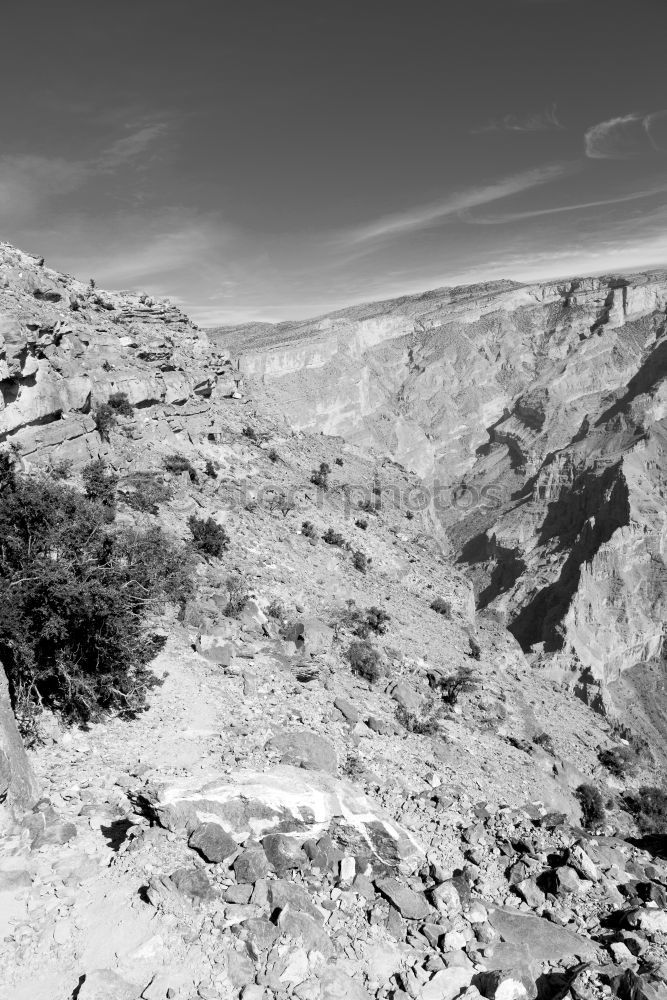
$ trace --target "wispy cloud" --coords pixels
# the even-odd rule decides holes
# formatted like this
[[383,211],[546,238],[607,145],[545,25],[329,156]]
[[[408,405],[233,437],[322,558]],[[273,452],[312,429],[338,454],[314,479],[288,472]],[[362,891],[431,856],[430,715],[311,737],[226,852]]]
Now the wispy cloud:
[[630,159],[657,152],[667,152],[667,110],[660,110],[649,114],[633,113],[617,117],[598,123],[587,130],[584,136],[584,146],[587,157],[594,159]]
[[555,103],[549,107],[538,112],[521,115],[508,114],[499,119],[493,120],[484,125],[471,129],[471,134],[479,134],[491,132],[517,132],[524,133],[560,130],[564,128],[558,117],[557,108]]
[[465,210],[500,200],[520,193],[526,190],[555,181],[577,169],[577,163],[560,163],[546,166],[510,176],[492,184],[460,192],[443,199],[402,212],[389,214],[363,225],[342,231],[336,238],[340,243],[350,246],[366,244],[429,228],[459,215]]
[[667,183],[652,188],[636,192],[600,200],[595,200],[586,202],[525,211],[480,217],[466,215],[465,220],[470,223],[482,225],[495,225],[514,222],[537,217],[563,213],[619,204],[649,198],[667,192]]
[[135,163],[169,130],[166,122],[157,122],[146,125],[118,139],[106,148],[94,163],[95,168],[103,172],[111,172],[130,163]]
[[98,155],[79,159],[68,159],[57,156],[48,157],[34,154],[8,154],[0,157],[0,214],[4,220],[30,219],[45,203],[77,191],[97,176],[112,174],[129,165],[141,164],[151,147],[167,133],[168,127],[164,121],[146,124],[115,140]]

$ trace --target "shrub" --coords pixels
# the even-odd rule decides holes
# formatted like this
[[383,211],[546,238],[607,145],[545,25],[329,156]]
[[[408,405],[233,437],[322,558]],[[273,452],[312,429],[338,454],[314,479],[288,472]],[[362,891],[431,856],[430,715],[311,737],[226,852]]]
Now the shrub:
[[582,784],[575,790],[575,795],[581,805],[583,825],[587,828],[593,828],[600,825],[604,822],[606,816],[603,799],[599,790],[593,784]]
[[355,525],[362,530],[366,530],[368,526],[368,521],[365,519],[359,519],[355,520]]
[[372,501],[367,499],[368,500],[358,501],[358,509],[366,513],[371,514],[376,514],[378,509],[376,504]]
[[335,464],[342,467],[344,463],[342,458],[339,456],[335,458]]
[[284,621],[287,616],[287,610],[283,602],[276,598],[271,601],[267,609],[266,613],[268,617],[278,621]]
[[100,503],[111,511],[115,511],[116,495],[116,490],[118,478],[114,473],[108,472],[104,459],[96,459],[82,468],[82,475],[85,491],[89,499]]
[[364,574],[366,573],[372,560],[364,554],[361,550],[358,550],[353,553],[352,561],[355,569]]
[[24,731],[30,730],[35,707],[44,704],[69,720],[86,722],[109,710],[131,715],[145,707],[147,693],[157,681],[146,667],[159,648],[147,623],[147,615],[158,611],[165,599],[184,602],[191,591],[191,564],[182,548],[172,543],[157,527],[147,532],[109,529],[102,505],[61,484],[19,477],[10,473],[0,494],[0,658],[7,673],[13,705]]
[[270,512],[278,510],[286,517],[291,511],[295,509],[296,505],[292,496],[281,492],[270,495],[267,501],[267,505]]
[[173,494],[171,488],[163,482],[161,474],[150,471],[132,473],[125,482],[133,489],[119,491],[119,496],[123,503],[137,511],[156,515],[159,510],[159,505],[170,500]]
[[228,594],[228,602],[224,610],[224,614],[228,617],[235,617],[243,611],[247,604],[249,599],[248,588],[245,580],[239,573],[228,577],[226,583]]
[[327,530],[323,533],[322,538],[324,542],[330,545],[338,547],[343,547],[345,544],[345,540],[342,535],[331,528],[327,528]]
[[252,426],[247,425],[243,428],[242,433],[245,437],[253,441],[257,441],[258,437],[257,433]]
[[280,457],[279,454],[275,448],[271,448],[268,452],[268,457],[270,461],[274,463],[278,461]]
[[366,610],[365,615],[365,623],[368,628],[376,634],[384,634],[387,630],[387,624],[391,619],[388,613],[374,605]]
[[93,417],[97,431],[103,440],[108,441],[111,430],[117,425],[116,414],[112,407],[107,403],[101,403],[96,405],[93,411]]
[[130,417],[134,415],[134,407],[130,402],[126,393],[122,392],[115,392],[108,397],[108,404],[116,414],[123,416]]
[[442,675],[436,672],[429,673],[428,678],[430,686],[438,690],[442,699],[446,704],[454,706],[461,695],[473,691],[478,685],[478,680],[475,676],[471,667],[459,667],[455,674],[449,675]]
[[414,514],[412,510],[407,510],[405,514],[406,518],[406,519],[411,520],[414,518]]
[[437,710],[431,712],[423,715],[418,715],[406,709],[402,705],[398,705],[396,709],[396,717],[398,722],[409,732],[419,735],[432,735],[438,732],[438,723],[440,716]]
[[210,478],[217,478],[217,472],[214,463],[209,459],[207,459],[205,467],[205,474]]
[[539,746],[552,756],[555,756],[555,749],[552,738],[550,735],[545,732],[540,732],[534,736],[532,741],[535,745]]
[[636,753],[629,747],[623,746],[618,746],[606,749],[601,749],[598,754],[598,758],[601,764],[616,778],[621,779],[628,775],[633,773],[637,768],[638,760]]
[[452,610],[451,603],[438,596],[430,605],[430,608],[440,614],[447,617],[451,617]]
[[70,477],[72,470],[73,463],[71,459],[62,458],[49,467],[49,472],[52,477],[57,480],[63,480]]
[[667,793],[664,789],[654,786],[641,786],[636,793],[626,793],[623,797],[623,802],[626,809],[632,814],[639,829],[642,834],[659,834],[664,835],[667,831]]
[[366,639],[350,644],[348,652],[348,657],[353,673],[357,674],[371,683],[378,681],[384,674],[380,653]]
[[310,478],[310,482],[320,488],[324,489],[324,490],[328,489],[328,475],[320,470],[314,470]]
[[184,472],[188,472],[190,480],[194,483],[198,483],[198,475],[196,470],[188,458],[178,453],[174,453],[163,458],[163,464],[166,470],[174,474],[180,474]]
[[301,530],[301,534],[306,537],[311,539],[315,539],[318,537],[317,532],[314,525],[309,521],[307,520],[302,522]]
[[188,519],[188,525],[193,537],[193,544],[197,550],[208,555],[219,558],[229,546],[230,540],[226,530],[211,517],[204,519],[192,514]]
[[469,635],[468,639],[469,643],[469,648],[468,655],[474,659],[479,661],[481,658],[481,647],[475,638]]

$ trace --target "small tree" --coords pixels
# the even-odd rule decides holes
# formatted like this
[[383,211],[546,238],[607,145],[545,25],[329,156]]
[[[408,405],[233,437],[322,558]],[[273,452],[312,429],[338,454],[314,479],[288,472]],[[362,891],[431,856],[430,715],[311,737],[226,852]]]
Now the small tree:
[[455,674],[447,675],[442,675],[434,671],[429,673],[428,678],[431,687],[438,690],[443,701],[450,706],[456,705],[461,694],[472,692],[479,683],[473,672],[472,667],[459,667]]
[[116,491],[118,476],[108,470],[105,462],[102,458],[89,462],[82,470],[82,476],[86,494],[92,501],[97,501],[110,511],[115,511]]
[[228,602],[224,610],[224,614],[228,617],[235,617],[241,613],[245,608],[249,600],[248,586],[244,578],[239,574],[229,575],[226,582],[228,594]]
[[101,403],[96,405],[93,411],[93,417],[97,431],[102,439],[108,442],[110,433],[117,423],[116,414],[112,407],[107,403]]
[[204,554],[219,558],[229,546],[230,539],[225,529],[210,516],[206,519],[200,518],[195,515],[191,515],[188,520],[188,525],[193,537],[193,543],[196,549]]

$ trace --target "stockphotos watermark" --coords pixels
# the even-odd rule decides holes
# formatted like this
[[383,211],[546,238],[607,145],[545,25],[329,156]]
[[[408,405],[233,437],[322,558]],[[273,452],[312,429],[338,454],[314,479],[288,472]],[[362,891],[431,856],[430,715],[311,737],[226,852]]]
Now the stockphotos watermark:
[[[384,507],[395,508],[413,516],[429,510],[438,516],[453,511],[463,515],[475,511],[499,509],[509,498],[508,492],[496,485],[480,487],[460,484],[454,487],[436,483],[432,486],[420,485],[406,487],[372,484],[336,484],[327,488],[314,486],[283,490],[272,485],[255,486],[251,481],[229,483],[221,482],[213,495],[222,509],[235,509],[281,511],[285,517],[291,511],[302,507],[303,501],[307,500],[320,510],[332,505],[341,506],[345,517],[358,516],[362,513],[380,513]],[[199,505],[191,494],[173,499],[172,506],[185,512],[195,511]]]

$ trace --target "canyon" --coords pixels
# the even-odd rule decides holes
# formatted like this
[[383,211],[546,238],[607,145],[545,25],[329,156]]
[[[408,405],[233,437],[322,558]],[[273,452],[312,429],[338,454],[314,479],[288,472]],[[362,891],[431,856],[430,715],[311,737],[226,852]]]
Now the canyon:
[[308,322],[248,325],[214,331],[212,339],[227,348],[257,401],[299,429],[337,435],[398,462],[421,477],[425,489],[413,502],[428,506],[446,531],[451,555],[474,579],[478,607],[492,609],[517,638],[536,666],[569,683],[596,709],[622,710],[629,673],[662,662],[665,614],[667,350],[666,322],[667,272],[658,270],[636,274],[582,278],[528,285],[505,281],[431,292],[343,310]]

